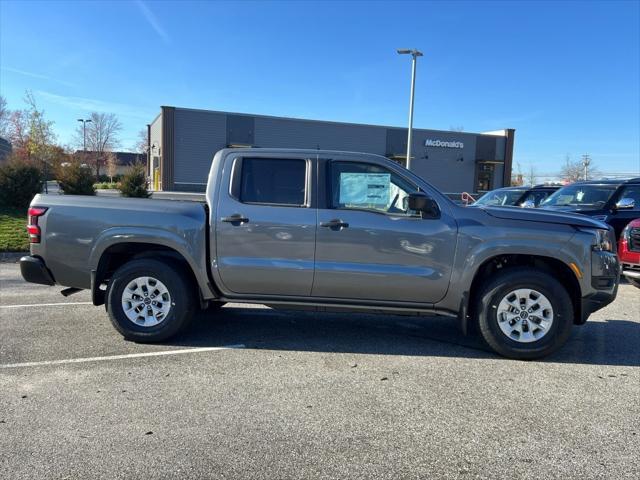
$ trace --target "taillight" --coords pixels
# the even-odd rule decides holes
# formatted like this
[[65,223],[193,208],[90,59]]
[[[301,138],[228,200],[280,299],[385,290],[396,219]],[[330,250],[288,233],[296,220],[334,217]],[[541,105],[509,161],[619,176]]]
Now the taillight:
[[38,218],[42,216],[48,209],[44,207],[30,207],[28,210],[28,218],[27,231],[29,235],[29,239],[30,243],[40,243],[41,235],[41,231],[38,225]]

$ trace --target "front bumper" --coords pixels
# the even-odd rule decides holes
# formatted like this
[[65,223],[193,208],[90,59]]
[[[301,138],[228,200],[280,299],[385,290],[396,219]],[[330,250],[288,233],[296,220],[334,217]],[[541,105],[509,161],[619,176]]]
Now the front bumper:
[[622,273],[625,277],[630,278],[636,280],[640,280],[640,264],[630,264],[623,262],[622,265]]
[[591,254],[591,292],[581,298],[581,314],[577,322],[581,324],[585,323],[590,315],[596,311],[601,309],[615,300],[617,294],[620,277],[620,266],[618,258],[614,252],[594,251]]
[[52,274],[46,266],[44,262],[40,257],[32,256],[25,256],[20,259],[20,268],[22,276],[27,282],[46,285],[50,286],[56,284]]

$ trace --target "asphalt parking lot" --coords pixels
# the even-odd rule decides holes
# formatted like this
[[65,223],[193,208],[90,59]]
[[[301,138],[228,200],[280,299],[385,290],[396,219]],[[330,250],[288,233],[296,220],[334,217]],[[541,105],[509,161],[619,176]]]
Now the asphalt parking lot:
[[123,341],[110,324],[103,308],[90,305],[86,291],[64,299],[58,289],[23,283],[16,264],[0,262],[0,478],[356,478],[640,478],[640,290],[622,284],[618,299],[582,327],[576,327],[567,346],[544,362],[508,361],[487,351],[475,338],[463,337],[450,319],[349,314],[278,312],[258,306],[228,305],[218,314],[200,314],[186,334],[164,345],[142,345]]

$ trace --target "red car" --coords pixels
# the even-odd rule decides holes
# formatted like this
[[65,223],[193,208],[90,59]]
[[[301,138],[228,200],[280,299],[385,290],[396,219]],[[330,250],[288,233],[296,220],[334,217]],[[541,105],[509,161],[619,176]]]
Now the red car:
[[622,272],[629,282],[640,289],[640,218],[630,222],[625,228],[620,236],[618,252],[622,268]]

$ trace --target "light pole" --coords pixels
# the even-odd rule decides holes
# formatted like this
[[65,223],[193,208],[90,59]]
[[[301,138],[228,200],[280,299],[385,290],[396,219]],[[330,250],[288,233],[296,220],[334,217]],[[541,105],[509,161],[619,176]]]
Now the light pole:
[[83,126],[83,150],[86,154],[86,123],[90,123],[93,121],[90,119],[79,119],[76,121],[81,122],[82,122]]
[[413,118],[414,97],[415,89],[415,81],[417,57],[423,56],[422,52],[415,49],[398,49],[397,53],[402,55],[407,54],[412,55],[412,64],[411,87],[410,94],[409,117],[408,135],[407,144],[407,155],[406,168],[410,170],[411,162],[412,134]]

